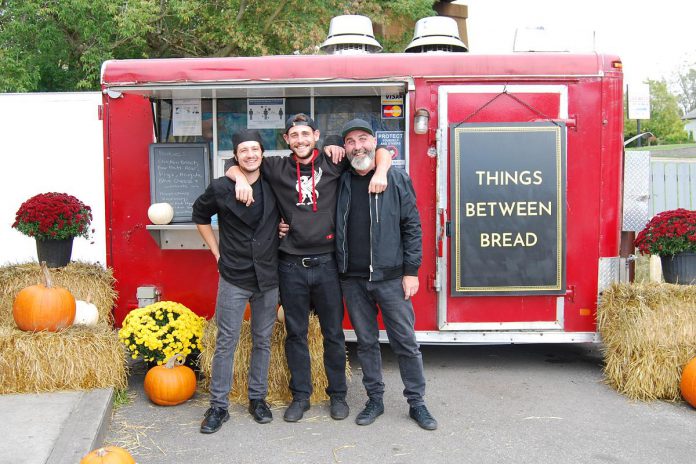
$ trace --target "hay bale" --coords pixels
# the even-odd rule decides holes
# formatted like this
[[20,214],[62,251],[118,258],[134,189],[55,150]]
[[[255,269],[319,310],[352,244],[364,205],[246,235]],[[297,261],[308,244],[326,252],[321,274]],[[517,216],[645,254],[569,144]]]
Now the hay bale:
[[679,383],[683,366],[696,355],[696,286],[650,283],[615,285],[602,294],[598,308],[598,328],[604,344],[605,364],[604,372],[607,383],[629,398],[647,401],[658,399],[676,401],[680,399]]
[[[271,354],[268,378],[268,394],[266,400],[273,405],[287,404],[293,399],[289,389],[290,375],[286,360],[284,347],[286,332],[284,324],[277,321],[274,326],[271,342]],[[250,364],[251,348],[251,334],[249,321],[245,320],[242,325],[238,344],[235,354],[233,375],[234,379],[233,386],[229,396],[231,402],[242,404],[248,404],[248,372]],[[317,316],[312,314],[309,320],[308,342],[310,355],[313,388],[313,392],[310,399],[313,404],[328,400],[328,396],[325,391],[328,383],[323,363],[323,338]],[[210,383],[212,368],[212,360],[215,349],[215,342],[217,334],[217,326],[213,317],[206,325],[202,339],[203,348],[199,360],[201,371],[203,375],[202,386],[208,391]],[[350,376],[350,367],[346,362],[346,374]]]
[[[62,268],[50,269],[54,285],[66,288],[79,300],[87,300],[91,295],[91,300],[99,310],[99,323],[108,326],[113,325],[113,307],[117,294],[114,289],[115,281],[111,269],[104,269],[101,265],[82,262],[72,262]],[[35,262],[21,264],[9,265],[0,267],[0,327],[16,327],[12,313],[12,308],[15,297],[20,290],[28,286],[43,282],[42,274],[39,264]]]
[[0,327],[0,394],[13,393],[36,393],[60,390],[80,390],[111,387],[122,389],[127,388],[127,374],[125,364],[125,350],[114,330],[103,324],[95,326],[73,326],[58,332],[25,332],[11,327]]

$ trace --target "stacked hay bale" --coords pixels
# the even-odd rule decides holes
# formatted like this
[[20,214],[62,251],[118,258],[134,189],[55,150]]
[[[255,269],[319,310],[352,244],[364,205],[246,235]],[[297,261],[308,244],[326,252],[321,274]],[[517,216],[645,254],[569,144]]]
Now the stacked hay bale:
[[[273,405],[287,404],[293,399],[289,388],[290,374],[287,364],[284,346],[286,336],[285,325],[278,320],[275,324],[271,340],[271,354],[268,379],[268,394],[266,400]],[[312,314],[309,321],[308,342],[310,356],[313,390],[310,400],[314,403],[328,400],[328,396],[325,392],[328,382],[323,363],[323,339],[317,315]],[[234,360],[234,384],[229,396],[231,402],[242,404],[248,404],[248,372],[250,364],[252,341],[249,321],[245,320],[242,325],[240,336]],[[212,360],[215,349],[215,342],[217,334],[217,326],[214,318],[207,323],[202,340],[203,349],[199,361],[201,372],[204,377],[202,382],[205,389],[209,389],[212,370]],[[346,374],[350,375],[349,363],[346,363]]]
[[127,385],[124,348],[113,328],[112,310],[116,296],[112,272],[94,264],[72,262],[67,267],[50,270],[54,285],[67,288],[78,301],[89,299],[98,308],[99,318],[95,326],[76,325],[58,332],[25,332],[17,329],[11,312],[15,296],[23,288],[41,282],[41,270],[37,263],[4,266],[0,268],[0,355],[0,394],[9,393],[46,392],[67,389],[75,390],[112,387],[124,389]]
[[631,399],[648,400],[661,399],[675,401],[680,399],[679,383],[684,365],[696,355],[696,286],[653,283],[615,285],[603,293],[598,308],[598,328],[604,344],[605,356],[605,375],[607,383]]

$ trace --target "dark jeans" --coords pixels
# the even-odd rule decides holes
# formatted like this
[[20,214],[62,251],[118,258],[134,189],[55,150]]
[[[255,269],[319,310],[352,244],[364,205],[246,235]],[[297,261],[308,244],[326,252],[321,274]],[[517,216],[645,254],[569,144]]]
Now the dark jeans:
[[351,277],[340,281],[345,299],[349,316],[356,333],[358,345],[357,353],[363,372],[363,384],[370,398],[383,398],[384,384],[382,380],[382,366],[377,317],[379,305],[390,345],[397,357],[401,376],[404,387],[403,393],[411,407],[424,404],[425,380],[421,353],[415,335],[414,327],[415,317],[411,301],[405,300],[401,278],[375,282],[371,282],[364,278]]
[[212,363],[212,377],[210,387],[210,406],[227,409],[229,404],[228,395],[232,385],[234,366],[234,358],[247,301],[251,307],[251,320],[252,348],[248,379],[248,394],[250,399],[264,399],[267,394],[267,384],[271,347],[271,337],[277,315],[278,289],[274,288],[266,291],[254,292],[243,289],[232,284],[220,277],[215,314],[218,330],[215,350]]
[[291,374],[290,389],[295,400],[309,399],[312,392],[311,365],[307,341],[310,309],[314,310],[318,316],[323,337],[324,365],[328,381],[327,394],[331,396],[345,396],[347,389],[345,371],[346,361],[345,340],[342,326],[343,316],[343,305],[335,258],[332,254],[314,255],[319,259],[305,262],[312,267],[304,267],[299,257],[281,255],[279,265],[279,289],[284,310],[287,335],[285,348],[288,365]]

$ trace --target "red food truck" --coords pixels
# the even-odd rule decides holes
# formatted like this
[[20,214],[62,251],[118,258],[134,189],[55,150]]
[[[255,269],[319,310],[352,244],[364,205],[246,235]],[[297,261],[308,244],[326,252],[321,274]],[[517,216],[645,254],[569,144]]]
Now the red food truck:
[[[107,264],[113,268],[119,294],[115,315],[118,324],[131,309],[162,299],[178,301],[207,318],[214,312],[218,276],[215,261],[191,221],[191,204],[213,177],[222,176],[224,160],[232,156],[231,133],[243,127],[260,129],[268,156],[287,154],[281,122],[290,114],[305,112],[317,120],[322,136],[337,134],[343,123],[357,116],[372,122],[379,143],[393,151],[393,169],[407,169],[415,187],[423,234],[423,262],[420,272],[420,290],[414,298],[417,338],[423,343],[597,342],[596,313],[599,292],[618,277],[622,211],[623,116],[621,63],[618,57],[595,53],[516,53],[504,55],[480,55],[465,53],[379,53],[375,54],[282,56],[108,61],[102,68],[107,244]],[[170,224],[152,224],[147,215],[151,203],[171,203],[175,216]],[[356,340],[346,316],[346,339]]]

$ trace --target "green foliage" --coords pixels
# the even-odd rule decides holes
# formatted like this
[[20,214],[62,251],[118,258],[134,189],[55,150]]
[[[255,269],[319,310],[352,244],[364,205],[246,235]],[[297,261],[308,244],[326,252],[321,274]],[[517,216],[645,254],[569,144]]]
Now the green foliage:
[[[681,119],[681,114],[678,102],[677,97],[669,92],[667,83],[663,80],[648,80],[650,91],[651,120],[641,120],[641,132],[651,132],[656,138],[656,144],[664,144],[685,143],[689,141],[689,135],[684,129],[684,123]],[[637,134],[637,125],[635,120],[628,120],[628,111],[624,111],[624,138],[627,139]],[[626,98],[623,105],[627,108]]]
[[[280,0],[276,1],[250,0],[0,0],[0,92],[55,91],[98,89],[101,64],[108,59],[226,56],[247,56],[301,53],[318,53],[317,46],[325,39],[331,17],[341,14],[365,14],[375,22],[407,22],[433,14],[433,0]],[[385,51],[401,51],[411,35],[409,30],[402,38],[385,46]]]

